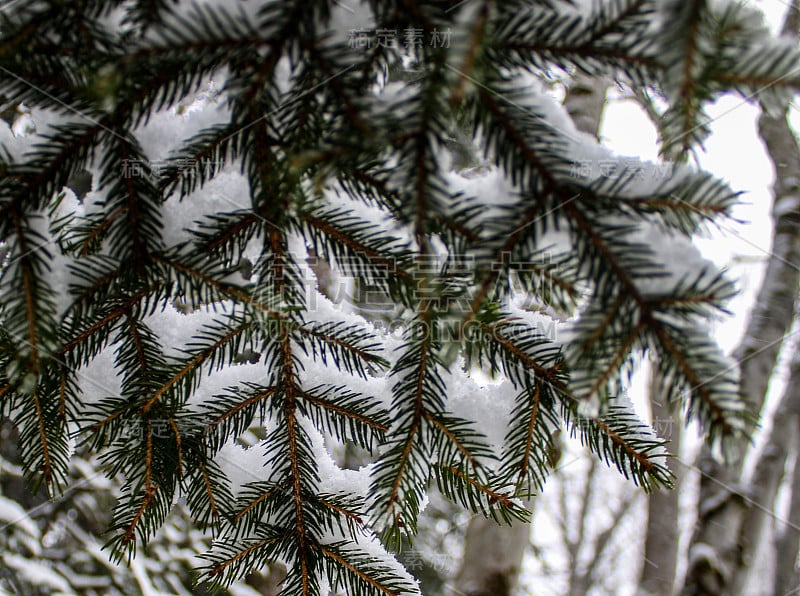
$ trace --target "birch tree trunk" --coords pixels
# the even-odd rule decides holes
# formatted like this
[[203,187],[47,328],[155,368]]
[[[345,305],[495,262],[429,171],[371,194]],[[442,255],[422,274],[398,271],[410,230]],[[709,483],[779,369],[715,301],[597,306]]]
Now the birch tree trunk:
[[[798,215],[799,193],[797,178],[800,167],[800,151],[785,115],[776,118],[764,113],[759,120],[759,132],[775,168],[773,216],[775,226],[772,247],[764,279],[743,340],[734,354],[741,367],[742,390],[756,411],[762,412],[769,383],[780,351],[793,319],[795,298],[800,278],[800,219]],[[742,486],[743,458],[726,467],[714,459],[708,449],[703,449],[700,461],[702,477],[697,525],[689,555],[689,566],[684,594],[731,594],[737,588],[738,568],[752,559],[752,529],[745,529],[745,520],[752,503],[763,503],[752,499],[752,490]],[[785,35],[797,36],[799,2],[795,0],[789,8],[783,29]],[[782,472],[783,461],[778,462],[768,459],[763,462],[764,467],[779,466]],[[758,494],[758,499],[767,498],[765,494]]]
[[[502,526],[490,519],[473,517],[467,529],[464,554],[461,565],[455,580],[453,593],[459,596],[509,596],[517,583],[523,557],[529,542],[530,527],[526,524],[516,524],[512,526]],[[597,137],[605,101],[607,82],[597,78],[577,77],[566,94],[564,104],[579,130]]]
[[[679,512],[680,478],[676,477],[674,490],[656,490],[648,496],[648,518],[645,545],[644,563],[639,587],[638,596],[669,596],[673,593],[678,561],[678,546],[680,530],[678,522]],[[662,438],[670,441],[669,450],[676,454],[680,452],[681,423],[677,418],[660,390],[661,385],[658,378],[658,374],[654,367],[651,374],[650,398],[653,426],[658,435]]]
[[[751,500],[750,506],[745,513],[740,536],[741,560],[737,568],[732,585],[737,592],[743,596],[757,593],[770,595],[773,591],[771,584],[774,574],[757,576],[759,568],[756,564],[758,559],[776,560],[778,564],[793,571],[798,549],[797,532],[786,526],[785,535],[790,543],[783,548],[775,549],[773,526],[775,520],[776,498],[784,476],[790,446],[797,443],[798,431],[797,413],[800,408],[800,391],[795,384],[800,381],[800,354],[795,353],[792,362],[789,381],[776,410],[768,441],[759,460],[752,483]],[[790,544],[794,535],[794,545]],[[781,582],[775,581],[777,587]]]
[[794,454],[794,464],[789,477],[788,487],[791,493],[788,519],[781,521],[776,529],[778,533],[775,550],[778,554],[776,563],[775,584],[773,592],[774,596],[783,596],[797,592],[800,587],[800,575],[796,566],[798,551],[800,547],[800,454],[800,386],[800,355],[795,354],[786,394],[791,394],[789,398],[791,416],[787,421],[793,440],[788,443],[790,452]]

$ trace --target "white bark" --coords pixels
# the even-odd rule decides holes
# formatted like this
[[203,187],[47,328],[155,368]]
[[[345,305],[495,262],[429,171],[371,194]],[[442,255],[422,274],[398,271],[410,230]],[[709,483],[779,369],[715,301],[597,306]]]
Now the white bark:
[[777,538],[775,549],[777,555],[774,592],[774,596],[784,596],[788,594],[795,593],[800,586],[800,573],[796,565],[798,553],[800,546],[800,454],[800,412],[798,406],[800,402],[800,370],[792,374],[789,385],[793,394],[791,399],[793,406],[792,416],[788,423],[793,435],[793,441],[789,443],[790,451],[795,454],[793,467],[789,478],[788,487],[791,493],[788,519],[779,521],[776,525]]
[[[648,522],[645,543],[645,558],[641,576],[638,595],[669,596],[673,593],[678,561],[678,550],[680,529],[678,524],[679,512],[679,478],[676,477],[674,490],[657,490],[648,496]],[[650,397],[653,426],[660,437],[670,441],[669,451],[676,454],[680,453],[681,422],[671,408],[660,390],[661,384],[657,376],[657,371],[653,369],[650,387]]]
[[740,561],[732,581],[733,590],[744,596],[751,595],[757,586],[760,593],[767,594],[772,593],[772,577],[758,577],[760,569],[758,563],[768,555],[770,559],[777,555],[780,560],[790,559],[793,567],[797,552],[797,540],[791,552],[769,552],[773,547],[775,511],[776,499],[783,479],[790,446],[794,443],[797,435],[797,411],[800,406],[800,392],[791,384],[800,382],[800,360],[793,358],[790,383],[782,396],[775,413],[768,441],[763,450],[751,483],[750,505],[744,514],[740,536]]
[[453,592],[459,596],[509,596],[516,585],[526,547],[529,543],[530,527],[526,524],[518,523],[510,527],[498,525],[494,520],[478,516],[471,519],[465,538],[465,550],[462,565],[455,582],[456,588]]

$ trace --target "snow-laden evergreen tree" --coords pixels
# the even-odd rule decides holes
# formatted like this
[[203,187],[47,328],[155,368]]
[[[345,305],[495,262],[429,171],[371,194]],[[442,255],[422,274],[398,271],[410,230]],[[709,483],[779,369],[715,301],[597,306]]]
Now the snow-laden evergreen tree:
[[[4,414],[19,427],[19,446],[28,479],[57,495],[65,486],[75,444],[91,447],[122,486],[110,525],[107,549],[120,560],[147,544],[178,500],[215,539],[197,581],[223,586],[272,561],[287,566],[286,594],[418,594],[413,578],[388,551],[414,532],[431,482],[455,502],[505,523],[527,516],[521,500],[540,489],[547,475],[554,433],[563,426],[644,489],[670,484],[663,443],[618,393],[644,353],[658,364],[664,394],[722,452],[743,439],[749,414],[738,392],[737,368],[709,338],[708,326],[735,288],[691,247],[691,236],[729,214],[738,194],[723,182],[684,163],[710,130],[705,106],[726,91],[781,110],[800,81],[794,44],[771,37],[752,8],[730,1],[443,1],[215,0],[33,0],[0,6],[0,77],[4,120],[0,166],[0,393]],[[660,133],[669,166],[616,157],[576,130],[543,81],[575,72],[611,78],[664,106]],[[330,453],[343,449],[363,454],[367,463],[355,470],[336,464]],[[258,428],[262,443],[245,451],[235,439]],[[356,292],[361,317],[340,298]]]

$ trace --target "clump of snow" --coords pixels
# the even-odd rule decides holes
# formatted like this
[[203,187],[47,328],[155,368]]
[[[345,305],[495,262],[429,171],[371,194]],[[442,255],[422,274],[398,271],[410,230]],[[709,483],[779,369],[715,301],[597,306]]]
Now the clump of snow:
[[718,270],[713,263],[704,257],[690,239],[680,234],[665,230],[655,224],[642,222],[635,232],[629,235],[630,242],[641,243],[649,247],[659,258],[659,262],[663,264],[667,276],[649,279],[641,278],[636,278],[636,284],[640,292],[645,295],[656,294],[668,294],[674,291],[677,284],[696,279],[699,275],[701,282],[708,281],[717,276]]
[[224,80],[224,74],[219,74],[214,78],[209,78],[195,95],[186,99],[184,103],[164,109],[151,115],[148,120],[137,128],[134,134],[140,143],[147,159],[156,164],[163,163],[172,151],[180,147],[186,139],[190,138],[201,130],[217,124],[227,122],[230,117],[230,111],[226,103],[217,102],[218,79]]
[[0,119],[0,144],[7,150],[14,162],[23,162],[25,153],[34,149],[33,145],[44,142],[43,134],[53,134],[55,126],[65,124],[71,121],[77,121],[84,125],[91,120],[87,117],[82,118],[79,113],[71,113],[63,114],[50,110],[37,107],[31,108],[16,108],[18,112],[17,119],[10,125]]
[[14,570],[18,575],[31,584],[42,587],[47,587],[58,593],[68,594],[72,592],[69,582],[45,563],[41,562],[8,552],[2,554],[2,558],[7,567]]
[[529,297],[523,293],[519,292],[513,295],[506,305],[506,309],[514,318],[526,322],[530,328],[543,337],[548,339],[554,346],[561,347],[565,343],[561,335],[561,330],[563,325],[561,320],[549,312],[545,312],[538,310],[530,310],[524,307],[528,306]]
[[193,239],[192,231],[198,228],[197,224],[202,214],[211,214],[221,212],[230,212],[249,209],[251,205],[249,198],[249,185],[247,179],[238,171],[237,166],[227,167],[203,186],[180,201],[176,193],[166,200],[161,211],[163,226],[162,236],[168,245],[176,245]]
[[[510,413],[513,408],[515,399],[518,392],[511,382],[505,379],[496,381],[477,379],[463,370],[463,360],[458,365],[452,367],[452,371],[443,375],[448,391],[448,409],[455,415],[464,419],[476,422],[476,426],[485,437],[488,445],[494,453],[501,453],[510,420]],[[490,465],[494,462],[484,462]]]
[[353,48],[353,52],[366,52],[370,50],[358,46],[359,32],[366,32],[372,36],[375,36],[374,21],[374,16],[367,2],[360,0],[338,0],[331,4],[331,11],[330,20],[327,27],[327,34],[333,43],[339,43]]
[[0,529],[6,530],[10,526],[14,526],[20,529],[31,537],[38,538],[40,537],[39,527],[24,508],[20,504],[13,500],[0,495]]
[[121,392],[121,386],[122,378],[115,366],[115,346],[109,346],[103,350],[87,364],[78,369],[76,373],[81,390],[81,402],[87,405],[97,402],[105,398],[119,396]]
[[480,223],[506,214],[501,208],[516,204],[519,199],[519,189],[512,184],[509,178],[505,176],[501,170],[495,166],[482,166],[479,171],[474,169],[469,171],[456,172],[448,169],[443,174],[449,192],[454,196],[460,192],[466,197],[475,197],[481,201],[483,208],[476,223],[473,227],[479,231],[482,227]]
[[272,468],[264,458],[264,448],[256,447],[247,449],[235,442],[228,442],[220,450],[214,459],[231,483],[232,493],[237,494],[245,484],[267,480],[272,472]]
[[325,446],[324,438],[317,428],[307,419],[301,419],[301,426],[310,438],[315,460],[317,464],[320,481],[318,485],[318,492],[339,495],[357,495],[366,497],[370,492],[370,477],[368,467],[363,467],[358,470],[343,469],[333,460]]

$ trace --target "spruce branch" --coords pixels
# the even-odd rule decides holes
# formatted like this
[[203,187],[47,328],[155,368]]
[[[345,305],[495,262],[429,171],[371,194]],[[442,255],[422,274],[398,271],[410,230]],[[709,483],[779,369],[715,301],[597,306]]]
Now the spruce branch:
[[[340,6],[325,0],[245,3],[237,7],[156,0],[89,0],[77,3],[24,2],[0,13],[0,76],[3,106],[24,105],[49,124],[0,148],[0,407],[20,429],[20,449],[28,476],[55,486],[66,481],[72,438],[100,456],[106,475],[124,478],[107,545],[119,559],[151,540],[178,499],[184,498],[195,523],[215,536],[201,580],[225,588],[253,568],[280,563],[289,571],[282,589],[291,594],[317,594],[325,584],[354,595],[420,593],[414,582],[375,540],[384,529],[390,542],[412,534],[432,479],[450,500],[502,523],[526,517],[520,499],[541,488],[550,470],[554,436],[565,423],[598,456],[648,490],[670,482],[662,446],[629,407],[614,399],[642,353],[658,356],[666,397],[699,421],[713,442],[747,430],[735,372],[709,337],[704,323],[723,312],[734,287],[715,270],[676,274],[670,261],[689,257],[688,241],[666,256],[658,243],[689,236],[729,215],[738,194],[712,176],[684,167],[620,161],[579,134],[535,86],[564,70],[607,76],[667,101],[660,130],[678,159],[701,142],[708,126],[703,111],[721,93],[734,92],[772,103],[791,92],[797,51],[750,22],[748,10],[725,3],[604,0],[584,14],[571,2],[481,2],[470,7],[418,0],[372,0],[362,6],[376,30],[410,31],[406,47],[342,41]],[[511,388],[507,434],[498,438],[452,393],[479,368]],[[323,259],[343,288],[375,287],[403,333],[392,337],[367,321],[369,304],[339,306],[316,294],[315,259]],[[338,441],[356,444],[376,459],[364,471],[344,470],[325,459]],[[264,467],[238,471],[228,451],[243,446]],[[579,173],[576,163],[606,159],[622,166],[613,173]],[[428,35],[453,30],[453,44],[413,43],[416,30]],[[453,160],[481,151],[487,159],[468,172]],[[542,327],[570,315],[563,338]],[[370,495],[360,495],[352,477],[371,482]],[[109,386],[95,388],[100,373]]]

